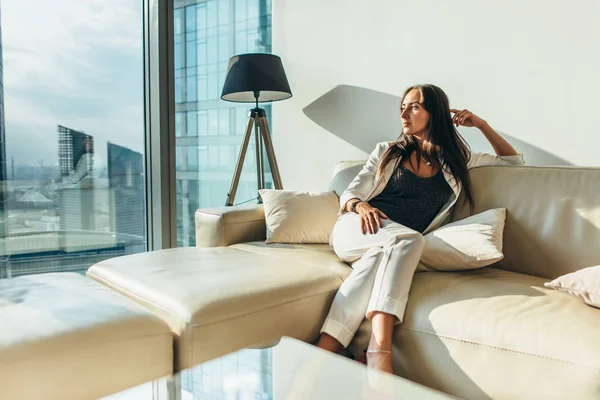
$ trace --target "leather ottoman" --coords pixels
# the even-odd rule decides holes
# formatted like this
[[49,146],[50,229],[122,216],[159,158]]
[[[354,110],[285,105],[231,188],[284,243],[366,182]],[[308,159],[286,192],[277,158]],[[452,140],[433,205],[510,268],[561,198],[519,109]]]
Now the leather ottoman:
[[88,399],[97,398],[165,376],[172,374],[173,338],[169,327],[157,317],[129,299],[84,276],[73,273],[50,273],[0,280],[0,399]]

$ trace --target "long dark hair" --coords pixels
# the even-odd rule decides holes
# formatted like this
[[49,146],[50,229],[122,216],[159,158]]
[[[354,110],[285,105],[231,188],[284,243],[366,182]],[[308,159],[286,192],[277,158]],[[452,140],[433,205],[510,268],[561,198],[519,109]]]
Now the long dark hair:
[[439,154],[444,163],[439,168],[448,167],[455,181],[460,182],[466,200],[469,204],[472,212],[474,208],[474,200],[472,195],[470,178],[467,166],[471,153],[469,146],[453,125],[448,98],[442,89],[432,84],[425,84],[411,86],[405,90],[401,100],[401,105],[408,93],[414,89],[419,90],[423,98],[423,107],[431,114],[427,127],[427,138],[431,145],[421,150],[414,136],[400,135],[384,154],[378,170],[378,175],[382,174],[387,164],[401,157],[409,156],[415,151],[418,160],[422,155],[428,160],[437,160]]

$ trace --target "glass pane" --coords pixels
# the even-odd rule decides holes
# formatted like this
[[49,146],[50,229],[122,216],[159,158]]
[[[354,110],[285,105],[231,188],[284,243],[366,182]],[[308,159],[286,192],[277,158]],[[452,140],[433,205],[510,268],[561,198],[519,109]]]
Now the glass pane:
[[[196,67],[197,76],[187,75],[184,89],[188,95],[175,105],[176,111],[185,113],[186,135],[198,138],[192,141],[189,137],[176,137],[177,151],[186,157],[177,157],[177,164],[186,170],[177,171],[177,178],[181,183],[177,198],[178,232],[178,246],[193,246],[195,242],[194,210],[190,209],[192,204],[201,208],[222,206],[226,199],[247,122],[248,111],[254,104],[243,105],[222,101],[220,97],[229,58],[236,54],[251,52],[271,52],[270,24],[271,2],[262,0],[217,0],[199,1],[195,4],[187,0],[174,0],[175,10],[186,10],[185,40],[181,40],[181,53],[187,55],[184,60],[186,68]],[[245,158],[244,168],[235,199],[236,204],[248,201],[256,201],[256,157],[254,147],[254,137],[252,137]],[[195,40],[190,40],[187,11],[195,6]],[[192,78],[196,84],[196,102],[190,95]],[[182,98],[182,88],[175,82],[176,101]],[[271,105],[261,104],[269,116]],[[272,177],[267,171],[266,177],[268,186]]]
[[179,35],[182,33],[181,24],[181,18],[182,10],[180,9],[176,9],[174,12],[174,33],[175,35]]
[[200,146],[198,147],[199,165],[201,167],[203,167],[207,166],[208,162],[208,146]]
[[189,102],[193,102],[197,101],[197,85],[196,76],[191,75],[193,76],[188,76],[186,79],[186,83],[187,91],[186,89],[187,101]]
[[185,151],[185,147],[181,146],[176,146],[176,170],[178,171],[183,170],[183,166],[184,162],[183,160],[185,155],[187,155],[183,152]]
[[209,99],[218,99],[220,94],[219,92],[218,75],[219,74],[213,73],[212,73],[208,75],[208,91],[207,95]]
[[180,137],[183,136],[183,128],[184,130],[183,124],[184,120],[183,122],[184,113],[182,112],[177,112],[176,115],[175,127],[176,129],[176,137]]
[[229,37],[226,35],[221,35],[218,39],[218,61],[220,62],[224,62],[228,61],[232,54],[229,48]]
[[199,31],[204,30],[207,26],[207,16],[206,3],[202,3],[197,6],[196,14],[197,18],[197,27]]
[[220,109],[219,112],[219,132],[221,132],[221,135],[230,135],[229,122],[230,109]]
[[196,7],[197,6],[193,5],[192,6],[186,7],[185,13],[186,17],[186,32],[192,32],[196,30]]
[[187,160],[188,162],[188,166],[187,170],[197,170],[198,166],[198,150],[196,146],[187,146],[188,156]]
[[211,135],[215,136],[219,134],[219,124],[218,111],[219,110],[215,109],[208,110],[209,132],[208,130],[209,135]]
[[199,101],[207,100],[208,98],[207,78],[206,75],[202,75],[196,78],[198,79],[197,86],[198,90],[197,91],[197,96]]
[[197,59],[198,65],[206,65],[207,63],[207,44],[205,40],[202,40],[197,42]]
[[229,6],[230,0],[219,0],[218,12],[218,16],[219,20],[218,23],[223,26],[228,24],[230,19],[230,13]]
[[259,15],[259,1],[263,1],[261,0],[247,0],[247,18],[252,19],[257,18]]
[[206,2],[207,8],[207,26],[210,27],[216,26],[218,24],[217,11],[217,1],[215,0],[210,0]]
[[218,48],[218,43],[217,36],[212,36],[207,39],[207,63],[210,64],[215,63],[217,62]]
[[208,133],[208,118],[207,111],[205,110],[200,110],[202,111],[198,111],[198,134],[201,136],[206,136]]
[[[83,273],[92,265],[107,258],[146,251],[146,216],[144,156],[144,102],[142,4],[139,0],[120,0],[117,14],[113,2],[37,2],[7,1],[2,3],[1,15],[0,76],[0,279],[30,274],[63,271]],[[179,34],[181,14],[178,10],[175,14],[175,33]],[[181,132],[181,117],[175,130]]]
[[233,158],[231,154],[232,148],[231,146],[220,146],[219,149],[220,154],[219,157],[219,164],[222,166],[229,166],[231,163]]
[[248,109],[246,108],[239,107],[235,109],[236,121],[235,129],[234,134],[243,135],[247,126],[248,120]]
[[188,41],[186,44],[186,67],[194,67],[197,65],[196,54],[196,49],[195,42],[193,41]]
[[175,77],[175,102],[178,103],[182,103],[183,101],[182,81],[182,78]]
[[247,35],[245,31],[241,32],[236,32],[235,35],[235,54],[239,54],[247,52]]
[[218,159],[219,155],[218,150],[218,146],[216,146],[209,150],[208,155],[208,159],[209,169],[216,169],[217,166],[218,168]]
[[174,66],[176,70],[182,68],[181,57],[182,59],[182,48],[181,44],[175,44],[174,47]]
[[246,0],[235,0],[235,18],[236,24],[238,21],[242,21],[248,18],[247,14],[246,5]]
[[196,111],[189,111],[191,112],[187,112],[187,136],[196,136],[198,135],[197,128],[197,118]]

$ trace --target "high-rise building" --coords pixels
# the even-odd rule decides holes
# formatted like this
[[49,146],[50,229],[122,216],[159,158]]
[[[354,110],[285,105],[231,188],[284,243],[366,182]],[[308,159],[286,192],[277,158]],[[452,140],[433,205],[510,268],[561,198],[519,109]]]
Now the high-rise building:
[[7,228],[5,223],[7,216],[7,208],[6,210],[7,202],[7,170],[5,130],[4,98],[3,73],[2,43],[1,26],[1,12],[0,15],[0,238],[7,236]]
[[70,187],[62,187],[58,190],[59,196],[59,218],[61,231],[92,231],[96,230],[96,217],[94,213],[95,207],[95,197],[96,193],[94,188]]
[[96,221],[94,217],[95,203],[95,189],[92,175],[94,147],[93,137],[83,132],[58,125],[58,150],[59,170],[63,185],[59,190],[59,205],[60,229],[64,231],[75,231],[80,230],[91,231],[96,229]]
[[144,172],[143,155],[130,149],[108,142],[107,147],[108,172],[109,186],[111,196],[109,213],[113,219],[112,227],[114,232],[119,233],[145,237],[145,222],[146,218],[144,208],[145,201],[144,190]]
[[[204,1],[174,0],[174,26],[176,137],[176,167],[178,246],[195,245],[194,211],[201,207],[224,206],[247,122],[248,110],[254,105],[224,102],[220,98],[229,58],[236,54],[255,52],[271,52],[271,0],[210,0]],[[236,204],[245,201],[255,201],[257,194],[254,140],[251,140],[236,197]],[[270,118],[270,105],[263,105]],[[268,173],[265,180],[270,183],[271,177]]]
[[60,175],[65,183],[78,183],[88,175],[93,169],[94,140],[92,136],[79,131],[58,125],[58,154]]

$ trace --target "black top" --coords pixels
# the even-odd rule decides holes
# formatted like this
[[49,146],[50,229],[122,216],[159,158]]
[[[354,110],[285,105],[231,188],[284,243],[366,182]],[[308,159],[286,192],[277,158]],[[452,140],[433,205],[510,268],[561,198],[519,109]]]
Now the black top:
[[393,221],[401,224],[422,233],[426,229],[449,198],[453,191],[445,179],[441,168],[435,176],[424,178],[420,177],[399,163],[382,192],[368,202],[371,206],[379,209]]

